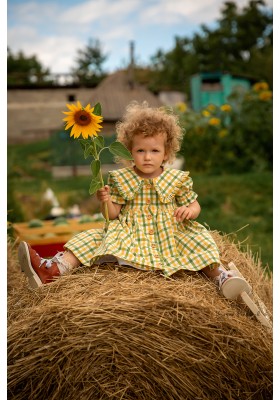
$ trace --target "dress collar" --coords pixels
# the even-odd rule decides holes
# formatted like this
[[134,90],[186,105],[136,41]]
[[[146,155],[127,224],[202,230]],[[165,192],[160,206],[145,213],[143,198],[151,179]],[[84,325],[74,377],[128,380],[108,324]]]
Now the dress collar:
[[161,202],[165,203],[171,201],[174,197],[185,181],[186,182],[189,178],[189,172],[186,172],[175,169],[168,168],[163,170],[163,171],[158,177],[152,178],[142,178],[135,172],[133,167],[124,168],[110,172],[110,175],[114,182],[121,196],[126,200],[130,200],[134,198],[137,192],[143,187],[144,183],[148,181],[152,183],[159,196]]

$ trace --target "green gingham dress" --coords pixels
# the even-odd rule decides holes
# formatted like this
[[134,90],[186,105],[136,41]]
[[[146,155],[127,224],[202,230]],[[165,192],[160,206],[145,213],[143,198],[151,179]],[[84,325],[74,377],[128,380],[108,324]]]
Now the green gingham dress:
[[218,248],[209,231],[195,220],[186,220],[178,223],[173,215],[176,208],[183,205],[188,205],[196,200],[197,196],[192,189],[192,180],[187,172],[174,169],[165,169],[157,178],[145,179],[138,176],[132,166],[109,172],[108,183],[111,189],[111,201],[122,205],[121,211],[117,219],[110,221],[107,233],[102,229],[92,229],[78,234],[65,244],[65,248],[71,250],[84,266],[100,263],[103,256],[113,255],[121,264],[126,264],[146,271],[159,270],[165,275],[169,276],[181,269],[192,271],[198,271],[208,266],[215,268],[220,264]]

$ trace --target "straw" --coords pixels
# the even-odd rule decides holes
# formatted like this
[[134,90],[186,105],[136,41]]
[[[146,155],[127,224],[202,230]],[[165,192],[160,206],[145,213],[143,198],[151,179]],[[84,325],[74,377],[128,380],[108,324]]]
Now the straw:
[[[224,299],[212,282],[201,274],[191,274],[180,272],[167,279],[157,273],[141,271],[131,268],[107,264],[102,266],[82,267],[36,290],[30,289],[17,264],[15,249],[8,245],[8,394],[10,399],[20,400],[65,399],[123,399],[127,400],[176,399],[272,399],[272,333],[260,324],[243,303]],[[250,253],[242,253],[235,243],[215,231],[211,232],[219,247],[224,264],[233,261],[265,304],[271,317],[272,309],[272,279],[263,270],[260,263],[255,261]]]

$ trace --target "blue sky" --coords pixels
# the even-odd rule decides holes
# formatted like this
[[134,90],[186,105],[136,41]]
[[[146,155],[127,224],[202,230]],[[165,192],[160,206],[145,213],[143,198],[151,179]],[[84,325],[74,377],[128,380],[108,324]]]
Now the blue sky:
[[[195,32],[199,32],[201,23],[212,26],[220,15],[220,10],[224,2],[224,0],[82,0],[7,0],[7,45],[15,55],[20,49],[27,56],[36,55],[39,61],[53,73],[66,73],[76,66],[75,60],[78,49],[84,49],[89,42],[90,38],[99,40],[103,51],[107,56],[107,60],[103,66],[106,72],[112,72],[127,65],[129,58],[129,42],[134,40],[135,48],[135,60],[142,65],[148,64],[152,55],[159,49],[166,51],[173,48],[175,36],[184,37],[191,37]],[[236,0],[235,3],[240,7],[247,5],[249,0]],[[272,0],[266,0],[266,5],[272,9]]]

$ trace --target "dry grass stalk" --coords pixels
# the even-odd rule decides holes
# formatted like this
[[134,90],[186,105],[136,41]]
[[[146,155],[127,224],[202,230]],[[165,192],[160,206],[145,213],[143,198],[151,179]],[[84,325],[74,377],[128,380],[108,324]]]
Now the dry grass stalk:
[[[210,281],[199,274],[178,273],[171,279],[166,279],[157,274],[128,268],[107,265],[102,267],[79,268],[73,274],[61,277],[53,283],[34,290],[29,289],[19,270],[14,254],[10,254],[9,274],[13,279],[9,285],[8,308],[9,313],[8,330],[8,390],[10,399],[21,400],[63,399],[67,400],[108,399],[138,400],[163,399],[272,399],[272,334],[260,324],[243,304],[224,299]],[[272,313],[272,297],[271,278],[262,272],[261,266],[255,264],[250,255],[241,253],[238,247],[217,232],[213,232],[225,263],[233,260]]]

